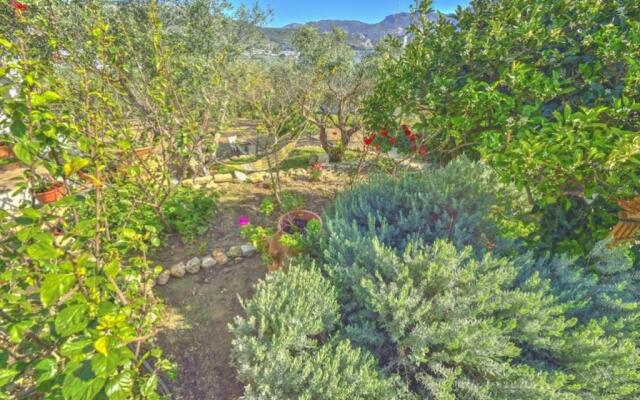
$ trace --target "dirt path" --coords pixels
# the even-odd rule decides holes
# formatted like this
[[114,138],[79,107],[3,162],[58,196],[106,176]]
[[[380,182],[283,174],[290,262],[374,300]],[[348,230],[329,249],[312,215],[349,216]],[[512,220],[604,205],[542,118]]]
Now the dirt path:
[[[230,354],[231,338],[227,327],[234,317],[243,312],[237,297],[250,298],[253,285],[266,274],[266,268],[261,262],[258,255],[236,264],[219,267],[177,280],[173,280],[166,286],[155,288],[156,292],[165,302],[168,308],[165,320],[166,329],[159,337],[161,346],[169,358],[178,364],[177,380],[172,383],[173,398],[179,400],[236,400],[243,394],[243,386],[237,380],[234,369],[230,366]],[[216,247],[227,248],[242,242],[236,222],[238,215],[247,215],[252,223],[274,226],[279,213],[264,218],[259,212],[259,203],[271,193],[260,184],[227,184],[219,189],[223,196],[220,200],[219,209],[209,233],[195,243],[188,245],[181,244],[175,237],[170,242],[174,244],[157,256],[157,261],[166,266],[196,256],[208,254]],[[311,182],[302,178],[284,178],[285,189],[305,198],[305,208],[320,212],[344,185],[344,179],[332,174],[320,182]]]
[[235,371],[230,367],[229,350],[232,342],[227,326],[234,316],[242,312],[237,296],[250,297],[252,285],[265,275],[265,269],[257,256],[237,264],[221,269],[215,269],[202,273],[185,277],[159,289],[157,293],[164,298],[174,317],[176,325],[175,329],[164,333],[160,339],[161,345],[172,359],[178,363],[177,379],[173,386],[174,399],[236,399],[242,395],[242,386],[235,377]]

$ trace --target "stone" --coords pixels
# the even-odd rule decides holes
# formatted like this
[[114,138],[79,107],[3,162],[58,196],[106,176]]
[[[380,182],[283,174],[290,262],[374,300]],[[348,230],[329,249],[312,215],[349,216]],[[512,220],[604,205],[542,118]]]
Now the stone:
[[214,257],[210,256],[209,256],[202,258],[202,262],[201,267],[204,269],[208,269],[212,268],[216,266],[218,262],[217,261]]
[[330,161],[329,155],[325,153],[318,155],[317,162],[323,164],[328,164]]
[[257,253],[257,249],[250,243],[248,243],[241,246],[240,245],[241,251],[241,253],[243,257],[250,257]]
[[205,176],[203,177],[199,177],[194,179],[194,184],[203,186],[208,184],[209,183],[213,180],[213,177],[209,176]]
[[215,174],[213,177],[213,181],[216,183],[224,183],[231,182],[233,181],[233,177],[232,174],[224,173],[226,174]]
[[262,173],[255,173],[248,175],[247,180],[248,182],[253,183],[260,183],[264,181],[265,179],[266,174]]
[[241,246],[233,246],[227,251],[226,255],[228,258],[235,259],[242,256],[242,251]]
[[215,189],[217,188],[217,184],[212,180],[206,184],[205,187],[207,189]]
[[233,174],[236,181],[241,182],[246,182],[248,178],[247,174],[244,173],[240,171],[234,171]]
[[201,267],[201,259],[197,257],[195,257],[190,260],[187,263],[185,268],[188,273],[192,274],[196,274],[200,271]]
[[178,278],[181,278],[185,276],[186,272],[186,268],[185,264],[182,262],[172,266],[169,271],[170,271],[170,276]]
[[217,249],[212,252],[212,256],[213,258],[217,263],[217,264],[221,266],[226,264],[228,262],[228,258],[224,252],[225,251],[219,250],[221,249]]
[[312,166],[315,164],[319,162],[319,155],[315,154],[311,154],[309,158],[309,165]]
[[171,275],[170,271],[166,270],[159,275],[157,279],[157,284],[161,286],[162,286],[166,285],[169,281],[171,277]]

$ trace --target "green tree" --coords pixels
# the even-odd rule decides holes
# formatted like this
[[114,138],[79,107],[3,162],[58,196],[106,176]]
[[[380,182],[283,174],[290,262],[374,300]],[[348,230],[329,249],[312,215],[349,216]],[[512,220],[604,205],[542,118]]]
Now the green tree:
[[[322,34],[316,28],[302,27],[295,32],[293,40],[294,46],[300,54],[300,66],[309,72],[309,90],[304,106],[304,114],[309,121],[319,129],[320,142],[332,162],[341,161],[353,135],[364,128],[361,116],[362,99],[368,94],[372,83],[370,63],[366,60],[356,61],[356,53],[348,46],[346,33],[338,29]],[[329,141],[328,129],[335,129],[340,137],[337,142]]]
[[388,129],[398,134],[400,122],[408,124],[419,134],[436,161],[444,162],[463,153],[488,161],[505,180],[525,189],[543,228],[534,239],[550,241],[546,247],[558,251],[574,251],[584,254],[605,235],[612,222],[613,200],[636,194],[639,188],[637,169],[640,158],[640,113],[639,70],[640,5],[635,1],[600,2],[588,0],[565,1],[477,0],[458,10],[455,16],[431,21],[427,16],[431,1],[421,1],[418,7],[417,21],[411,29],[413,39],[400,54],[390,51],[378,70],[377,88],[367,101],[366,120],[371,129]]

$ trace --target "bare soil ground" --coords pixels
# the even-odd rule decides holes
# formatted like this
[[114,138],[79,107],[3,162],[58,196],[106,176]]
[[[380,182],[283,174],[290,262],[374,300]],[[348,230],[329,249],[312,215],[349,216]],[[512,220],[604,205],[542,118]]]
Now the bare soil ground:
[[[177,280],[173,280],[166,286],[156,288],[156,292],[167,303],[166,328],[160,336],[160,342],[167,356],[178,364],[179,368],[176,381],[172,383],[173,398],[183,400],[205,400],[209,399],[228,400],[239,398],[243,392],[242,385],[238,381],[230,361],[231,338],[227,327],[234,317],[242,313],[238,297],[250,298],[253,285],[266,274],[266,267],[260,262],[260,256],[254,256],[236,264],[219,267]],[[193,256],[201,256],[218,247],[227,248],[242,242],[236,220],[239,215],[248,215],[253,224],[274,225],[279,213],[267,218],[258,212],[260,201],[271,193],[260,184],[228,184],[220,189],[222,194],[219,211],[215,217],[209,234],[194,244],[183,244],[177,239],[172,240],[173,244],[159,255],[157,260],[160,264],[168,266]],[[322,182],[311,182],[303,178],[284,178],[283,182],[286,190],[304,197],[306,208],[320,213],[344,184],[345,179],[332,174],[326,174]]]

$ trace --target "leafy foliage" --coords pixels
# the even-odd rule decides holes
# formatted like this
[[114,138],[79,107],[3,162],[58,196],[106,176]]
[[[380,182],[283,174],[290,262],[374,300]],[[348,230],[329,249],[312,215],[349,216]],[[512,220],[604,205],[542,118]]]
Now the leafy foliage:
[[377,88],[367,102],[365,113],[370,129],[390,129],[400,137],[399,124],[405,122],[422,135],[421,141],[428,146],[434,159],[444,162],[463,153],[473,158],[483,157],[505,180],[528,190],[530,201],[540,219],[540,230],[532,243],[544,244],[546,249],[586,254],[615,222],[610,216],[613,200],[634,195],[640,189],[638,180],[640,112],[639,70],[640,5],[635,1],[577,1],[477,0],[458,10],[453,21],[443,18],[433,23],[426,17],[431,1],[421,1],[418,7],[419,17],[412,31],[415,39],[400,52],[397,46],[385,49],[379,66]]
[[292,266],[287,273],[279,272],[272,274],[257,285],[255,296],[243,305],[248,318],[237,317],[231,329],[235,337],[233,344],[233,359],[241,378],[246,382],[245,395],[248,399],[298,398],[337,399],[364,399],[393,397],[393,382],[381,379],[372,359],[366,352],[352,347],[346,340],[327,344],[327,336],[333,331],[338,319],[338,305],[332,285],[314,268]]
[[[604,242],[586,259],[564,257],[535,259],[529,254],[520,254],[513,242],[499,239],[504,228],[492,208],[511,196],[495,195],[498,188],[480,166],[463,158],[440,170],[399,178],[380,178],[342,194],[324,217],[326,231],[317,236],[321,275],[311,261],[299,260],[291,265],[289,272],[272,275],[258,285],[255,297],[245,309],[248,317],[238,319],[233,329],[235,351],[251,362],[236,363],[250,393],[255,386],[254,376],[261,376],[262,393],[276,393],[285,398],[317,390],[316,381],[301,381],[298,370],[312,354],[322,358],[326,351],[336,355],[336,343],[344,343],[375,358],[380,379],[392,385],[389,392],[374,392],[368,398],[503,399],[631,399],[639,396],[640,358],[637,349],[638,291],[631,259],[624,249],[609,250]],[[300,339],[298,324],[324,308],[314,305],[317,280],[337,305],[331,324],[320,325]],[[310,376],[332,376],[334,370],[319,363],[307,367]],[[503,257],[493,254],[479,237],[492,238]],[[277,375],[272,372],[273,365],[296,365],[290,369],[278,369]],[[258,349],[244,344],[269,343]],[[302,343],[303,350],[290,347],[290,343]],[[282,304],[290,304],[297,312],[282,308]],[[268,352],[265,348],[283,348],[288,350]],[[297,382],[296,386],[287,387],[282,382]],[[452,210],[458,214],[451,224]]]
[[[154,341],[162,305],[151,290],[159,271],[147,257],[154,247],[159,246],[163,231],[172,227],[165,219],[165,212],[184,234],[195,234],[212,211],[215,200],[176,188],[175,182],[188,174],[205,172],[215,153],[216,138],[212,130],[220,125],[231,107],[220,94],[229,88],[219,82],[242,52],[239,43],[249,44],[251,40],[232,35],[238,24],[248,24],[241,32],[250,33],[258,15],[243,9],[232,24],[227,2],[197,0],[185,2],[60,2],[44,0],[18,7],[18,2],[0,3],[0,101],[3,133],[6,125],[10,134],[3,138],[27,169],[18,189],[28,199],[14,209],[0,211],[0,398],[129,399],[156,399],[167,392],[162,377],[171,375],[172,367]],[[54,182],[65,189],[66,197],[52,204],[40,204],[31,196]],[[198,34],[211,34],[213,28],[218,35],[215,42]]]
[[183,239],[192,240],[205,233],[208,229],[216,209],[216,198],[214,194],[206,191],[180,188],[173,192],[171,196],[164,205],[163,210],[163,214],[170,227],[178,233]]

